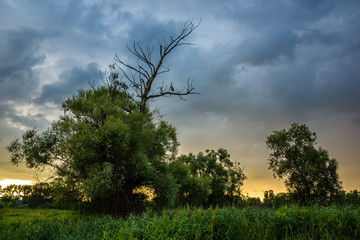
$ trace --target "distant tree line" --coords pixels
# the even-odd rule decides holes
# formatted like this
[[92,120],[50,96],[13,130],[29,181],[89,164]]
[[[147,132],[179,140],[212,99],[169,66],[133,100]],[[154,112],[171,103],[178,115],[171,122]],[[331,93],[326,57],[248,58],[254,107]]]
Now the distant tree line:
[[[81,194],[78,190],[71,189],[57,181],[54,181],[49,183],[45,182],[39,183],[32,185],[16,185],[12,184],[0,189],[0,208],[9,207],[21,207],[55,209],[82,209],[83,203],[81,198]],[[191,206],[196,207],[223,206],[251,207],[278,208],[282,206],[296,205],[300,203],[293,193],[280,193],[276,194],[271,190],[266,190],[262,201],[259,197],[251,197],[242,195],[242,194],[232,198],[228,195],[221,196],[221,202],[215,202],[209,191],[205,194],[201,192],[192,196],[187,198],[183,196],[176,199],[177,203],[174,207]],[[338,205],[342,206],[351,205],[360,206],[360,192],[357,190],[348,191],[340,190],[332,201],[322,202],[322,205]],[[150,207],[152,203],[151,197],[145,201]],[[199,188],[191,188],[192,193]],[[211,205],[215,203],[217,205]],[[313,204],[318,204],[314,202]]]
[[12,184],[0,189],[0,207],[10,206],[15,207],[45,208],[68,209],[74,209],[78,208],[81,203],[80,195],[78,191],[74,189],[69,188],[69,186],[62,183],[58,179],[49,183],[47,182],[43,182],[37,183],[33,185],[18,185]]

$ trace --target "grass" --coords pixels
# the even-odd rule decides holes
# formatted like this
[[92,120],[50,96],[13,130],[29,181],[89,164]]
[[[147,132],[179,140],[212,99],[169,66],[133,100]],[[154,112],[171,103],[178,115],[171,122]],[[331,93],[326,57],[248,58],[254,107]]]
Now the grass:
[[65,218],[72,217],[77,215],[81,216],[75,212],[71,211],[51,209],[39,209],[19,208],[6,208],[2,210],[2,215],[3,219],[1,220],[0,218],[0,223],[6,225],[18,223],[19,221],[23,223],[32,222],[40,222],[46,219],[49,220],[57,218]]
[[108,216],[93,216],[81,215],[73,211],[54,210],[6,209],[0,222],[0,239],[125,239],[360,239],[360,208],[352,207],[293,207],[282,207],[276,210],[257,208],[238,209],[234,208],[212,209],[193,209],[187,208],[176,210],[167,210],[160,213],[145,213],[141,216],[130,216],[126,219],[114,219]]

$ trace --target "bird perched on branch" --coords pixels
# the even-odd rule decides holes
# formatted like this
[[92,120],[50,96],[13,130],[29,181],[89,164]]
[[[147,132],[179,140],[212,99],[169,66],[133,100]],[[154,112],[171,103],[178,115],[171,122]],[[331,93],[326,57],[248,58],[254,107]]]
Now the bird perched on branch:
[[173,93],[174,92],[174,88],[171,82],[170,89]]

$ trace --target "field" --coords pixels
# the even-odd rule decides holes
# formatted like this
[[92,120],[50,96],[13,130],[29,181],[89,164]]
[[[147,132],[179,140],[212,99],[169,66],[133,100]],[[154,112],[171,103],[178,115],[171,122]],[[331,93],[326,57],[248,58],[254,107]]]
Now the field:
[[73,211],[60,210],[22,209],[2,209],[0,217],[0,239],[114,239],[360,239],[360,207],[302,207],[290,206],[277,209],[252,208],[250,207],[242,209],[233,208],[213,209],[192,209],[188,208],[176,210],[167,210],[160,213],[145,213],[141,216],[131,216],[126,219],[114,219],[109,216],[95,216],[83,215]]

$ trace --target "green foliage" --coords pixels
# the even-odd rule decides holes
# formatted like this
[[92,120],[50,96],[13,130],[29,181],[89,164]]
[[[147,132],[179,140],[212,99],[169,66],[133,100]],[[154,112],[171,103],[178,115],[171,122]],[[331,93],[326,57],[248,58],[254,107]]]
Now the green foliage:
[[346,204],[359,205],[360,205],[360,192],[357,190],[353,190],[347,193],[346,194]]
[[63,206],[68,209],[83,200],[83,207],[91,211],[111,213],[115,215],[125,216],[130,213],[141,213],[145,208],[145,195],[141,192],[135,190],[141,187],[147,187],[155,190],[151,205],[157,209],[188,205],[193,206],[240,205],[241,199],[240,188],[246,178],[238,163],[231,162],[230,156],[225,149],[213,150],[208,150],[203,154],[175,157],[178,145],[175,128],[164,121],[155,121],[148,111],[140,112],[137,102],[115,85],[80,91],[63,103],[64,114],[44,132],[33,129],[24,133],[22,140],[18,139],[12,142],[8,148],[11,154],[11,163],[18,164],[23,162],[30,168],[42,169],[48,167],[52,168],[56,179],[51,190],[47,183],[36,185],[38,189],[33,188],[34,192],[25,194],[24,198],[31,208],[40,205],[51,208],[53,204]]
[[357,190],[351,190],[350,192],[346,192],[343,190],[341,191],[340,191],[334,196],[334,200],[333,202],[340,205],[355,205],[360,206],[360,192]]
[[273,191],[274,190],[267,190],[269,191],[265,191],[264,194],[263,203],[265,207],[274,207],[275,195]]
[[11,203],[12,200],[18,200],[20,196],[20,194],[23,190],[23,186],[19,185],[11,184],[3,188],[0,188],[0,192],[1,200],[3,203]]
[[116,219],[106,216],[93,216],[79,215],[70,211],[48,210],[41,210],[14,209],[6,211],[4,217],[0,222],[0,239],[113,239],[232,239],[236,240],[247,239],[358,239],[360,232],[360,209],[349,207],[301,207],[289,206],[274,210],[248,207],[243,209],[239,209],[231,207],[220,209],[194,209],[168,210],[159,215],[146,213],[141,216],[130,215],[127,219]]
[[285,180],[285,184],[288,189],[300,203],[304,204],[312,202],[324,202],[333,198],[341,188],[341,183],[337,172],[338,166],[336,159],[330,159],[327,151],[321,148],[317,149],[314,146],[316,139],[316,134],[311,132],[307,126],[295,123],[287,130],[275,131],[267,137],[266,143],[268,148],[272,151],[269,158],[269,169],[273,169],[274,176]]
[[38,183],[33,186],[29,186],[27,187],[28,191],[25,191],[23,196],[24,202],[27,205],[31,208],[34,208],[44,204],[48,204],[52,203],[53,197],[52,190],[49,183]]
[[170,164],[170,171],[176,179],[179,186],[179,190],[177,196],[176,201],[178,205],[203,206],[216,206],[231,205],[240,200],[241,194],[240,188],[246,178],[238,163],[235,163],[230,160],[230,156],[226,150],[221,148],[217,151],[207,149],[206,154],[200,153],[196,156],[192,154],[186,155],[181,155],[177,160]]
[[81,204],[82,200],[82,196],[81,189],[73,181],[71,182],[65,182],[63,178],[58,178],[53,180],[50,184],[50,186],[52,190],[52,203],[59,209],[78,209]]
[[[84,195],[80,198],[87,200],[89,209],[123,215],[133,212],[141,211],[143,207],[142,196],[132,193],[135,188],[141,186],[148,186],[155,189],[158,199],[166,199],[176,190],[170,181],[174,181],[167,173],[168,166],[167,162],[174,158],[178,144],[174,127],[163,121],[154,121],[151,114],[147,112],[139,112],[137,103],[129,96],[117,88],[101,87],[95,89],[78,91],[78,94],[66,100],[62,106],[64,113],[59,120],[54,122],[48,130],[41,132],[35,129],[26,131],[22,137],[22,142],[18,138],[10,144],[8,149],[11,154],[11,163],[18,164],[24,162],[30,168],[37,168],[52,167],[55,177],[62,178],[66,184],[71,183]],[[165,201],[160,201],[163,205]]]
[[294,205],[298,203],[298,200],[295,198],[293,193],[279,193],[275,195],[272,189],[264,192],[263,206],[267,208],[276,208],[276,209],[282,206],[287,206]]
[[[49,183],[45,182],[38,183],[34,185],[10,185],[4,188],[0,189],[0,204],[4,207],[16,207],[14,206],[22,207],[26,206],[32,208],[49,208],[66,209],[70,209],[76,206],[80,201],[80,195],[77,189],[72,188],[70,184],[64,184],[61,180],[57,179]],[[15,202],[19,202],[22,204],[20,205]]]
[[261,202],[260,198],[254,197],[247,197],[246,200],[245,204],[247,205],[245,206],[255,206],[259,207],[262,206],[262,202]]

